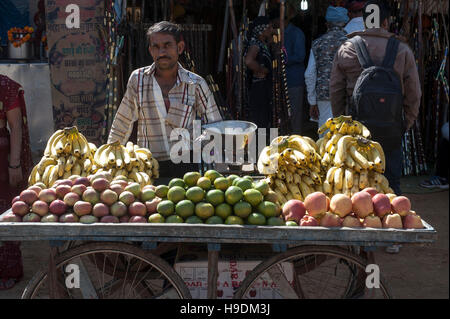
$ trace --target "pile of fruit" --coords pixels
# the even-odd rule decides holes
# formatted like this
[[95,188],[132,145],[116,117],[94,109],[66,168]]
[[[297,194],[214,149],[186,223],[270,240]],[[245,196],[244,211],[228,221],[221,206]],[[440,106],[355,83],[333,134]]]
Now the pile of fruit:
[[86,224],[97,223],[184,223],[278,225],[285,225],[284,219],[280,218],[281,208],[277,203],[276,195],[264,180],[254,183],[250,177],[241,178],[235,175],[224,177],[216,171],[206,171],[203,177],[199,172],[186,173],[183,179],[175,178],[167,185],[153,186],[148,184],[142,188],[139,183],[118,179],[114,180],[110,172],[102,172],[86,177],[73,176],[68,179],[58,180],[50,189],[40,182],[30,187],[12,200],[12,211],[2,219],[6,222],[80,222]]
[[118,141],[110,144],[105,144],[99,147],[94,156],[94,162],[99,171],[95,172],[108,172],[116,179],[121,179],[138,183],[143,187],[147,185],[152,185],[154,180],[155,179],[159,178],[159,165],[156,159],[152,157],[152,153],[148,149],[139,147],[131,142],[127,142],[126,146],[121,145]]
[[49,139],[45,148],[44,155],[38,164],[31,171],[28,181],[29,185],[33,185],[37,183],[42,183],[47,187],[52,187],[58,179],[65,179],[75,175],[82,177],[86,177],[96,170],[93,160],[93,155],[96,149],[95,145],[88,142],[84,136],[78,132],[77,127],[72,127],[56,131]]
[[304,202],[297,200],[290,200],[283,207],[283,215],[286,222],[290,221],[300,226],[346,227],[358,227],[409,229],[419,229],[424,228],[421,217],[411,210],[411,203],[407,197],[378,193],[376,189],[372,188],[368,188],[360,192],[355,193],[351,198],[343,194],[336,194],[331,199],[323,193],[318,192],[308,195]]
[[155,188],[156,199],[147,204],[149,215],[149,222],[184,223],[195,224],[203,223],[210,224],[240,224],[284,226],[284,220],[280,218],[281,208],[278,204],[276,194],[270,190],[268,183],[264,180],[254,183],[252,178],[248,176],[242,178],[235,175],[225,177],[213,170],[209,170],[202,176],[197,172],[190,172],[185,174],[183,179],[179,178],[172,179],[168,185],[161,185]]
[[78,222],[89,224],[97,222],[106,223],[133,222],[146,222],[147,210],[146,201],[154,199],[155,195],[153,190],[148,186],[142,188],[139,183],[126,181],[121,179],[115,181],[109,172],[100,172],[86,177],[72,176],[67,179],[58,180],[50,189],[44,183],[37,183],[26,190],[22,191],[20,195],[15,197],[12,202],[12,211],[2,221],[27,222],[59,222],[63,223]]
[[159,177],[159,165],[157,160],[152,157],[152,153],[147,148],[142,148],[129,142],[124,146],[117,142],[101,145],[98,149],[93,143],[88,143],[85,137],[80,133],[76,127],[71,127],[56,131],[49,139],[47,143],[44,155],[38,164],[33,168],[28,180],[29,187],[38,183],[42,183],[48,188],[53,187],[58,180],[79,177],[87,177],[95,173],[101,173],[106,172],[114,178],[138,183],[143,187],[147,185],[152,185],[154,180]]
[[258,160],[258,171],[262,174],[268,176],[267,181],[277,195],[279,203],[282,205],[291,199],[303,200],[308,195],[317,191],[322,191],[322,177],[323,173],[321,169],[321,157],[319,153],[319,149],[314,141],[308,137],[293,135],[278,137],[271,142],[271,145],[264,148]]
[[321,166],[326,169],[326,173],[323,177],[323,192],[330,196],[337,194],[345,194],[349,197],[366,188],[370,187],[374,188],[380,193],[394,193],[390,187],[387,179],[383,174],[385,170],[385,158],[383,149],[379,143],[368,139],[370,137],[370,133],[365,126],[358,122],[352,120],[351,116],[341,116],[341,117],[328,120],[324,126],[319,129],[319,133],[324,133],[329,130],[324,137],[318,140],[317,143],[321,157]]

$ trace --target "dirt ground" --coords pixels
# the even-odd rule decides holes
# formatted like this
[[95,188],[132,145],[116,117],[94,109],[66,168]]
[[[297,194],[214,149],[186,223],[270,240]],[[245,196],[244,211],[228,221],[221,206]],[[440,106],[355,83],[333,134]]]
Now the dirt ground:
[[[403,246],[399,254],[395,255],[388,254],[382,249],[377,250],[375,257],[376,262],[380,267],[382,274],[388,283],[394,298],[400,299],[407,298],[425,298],[438,299],[449,298],[449,191],[444,192],[415,194],[407,193],[412,202],[413,209],[438,231],[438,240],[430,246],[425,247],[409,246]],[[25,277],[13,289],[6,291],[0,291],[0,299],[20,298],[25,287],[37,269],[45,265],[48,260],[49,247],[47,242],[22,242],[22,249]]]

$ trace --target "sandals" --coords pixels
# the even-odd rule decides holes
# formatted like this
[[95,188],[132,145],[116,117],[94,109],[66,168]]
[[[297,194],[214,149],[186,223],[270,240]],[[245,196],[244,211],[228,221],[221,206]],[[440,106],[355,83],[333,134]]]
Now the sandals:
[[421,182],[420,185],[422,187],[430,189],[434,189],[436,188],[445,190],[450,188],[449,187],[448,180],[445,178],[437,176],[434,176],[428,180]]

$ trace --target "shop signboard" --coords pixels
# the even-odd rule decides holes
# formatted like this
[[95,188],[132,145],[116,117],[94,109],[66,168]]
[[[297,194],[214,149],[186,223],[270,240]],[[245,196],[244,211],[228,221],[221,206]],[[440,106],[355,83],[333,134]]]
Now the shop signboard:
[[85,135],[88,140],[98,145],[103,143],[102,138],[102,131],[104,124],[105,95],[106,77],[105,46],[99,30],[103,29],[104,9],[104,0],[46,0],[47,34],[48,41],[54,124],[56,129],[76,125],[81,133]]

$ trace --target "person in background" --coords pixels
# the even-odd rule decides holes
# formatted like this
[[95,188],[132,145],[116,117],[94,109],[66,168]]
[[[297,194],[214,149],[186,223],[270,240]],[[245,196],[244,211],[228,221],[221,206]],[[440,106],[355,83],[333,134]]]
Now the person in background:
[[428,180],[424,181],[419,186],[430,189],[434,189],[436,188],[445,190],[449,188],[449,146],[450,148],[449,139],[449,123],[447,122],[441,127],[441,134],[442,134],[439,147],[436,165],[435,175]]
[[[340,48],[336,54],[331,75],[330,86],[330,91],[333,114],[334,117],[344,114],[351,98],[357,81],[363,70],[357,56],[355,48],[351,41],[347,41]],[[393,68],[399,77],[402,85],[404,123],[399,123],[395,124],[406,130],[412,127],[418,115],[421,97],[421,86],[414,54],[407,44],[400,41]],[[366,46],[371,59],[375,65],[381,65],[385,56],[388,39],[396,35],[389,32],[390,7],[384,1],[378,0],[367,1],[366,5],[375,4],[379,6],[381,19],[380,28],[371,28],[361,32],[355,32],[348,35],[349,39],[359,35]],[[400,183],[402,159],[401,136],[395,138],[388,141],[380,141],[386,156],[386,170],[385,175],[388,179],[391,187],[397,195],[401,195]],[[389,148],[385,143],[389,142]]]
[[347,9],[340,7],[329,6],[327,10],[326,17],[328,32],[313,42],[307,69],[305,73],[305,79],[310,107],[310,115],[313,120],[318,120],[320,128],[329,118],[333,117],[331,106],[329,90],[329,83],[334,57],[340,46],[347,40],[345,31],[343,29],[348,20]]
[[288,91],[289,97],[291,104],[291,114],[292,134],[301,134],[302,125],[303,103],[304,99],[305,83],[304,73],[305,71],[305,65],[304,61],[306,56],[305,41],[305,35],[302,30],[290,22],[297,14],[296,9],[292,6],[290,2],[287,2],[287,17],[285,21],[284,44],[287,55],[287,60],[286,67]]
[[270,128],[272,119],[272,99],[273,95],[272,80],[272,56],[270,46],[274,32],[269,16],[259,16],[252,22],[247,50],[244,57],[246,65],[249,71],[249,91],[248,95],[249,113],[249,120],[254,123],[260,128]]
[[366,1],[354,0],[348,2],[346,6],[350,20],[347,24],[344,29],[346,32],[348,34],[359,31],[364,31],[365,27],[364,28],[363,13],[363,9],[365,5]]
[[[391,119],[386,119],[386,132],[395,131],[395,136],[393,135],[388,139],[379,140],[376,135],[371,138],[379,141],[384,150],[386,161],[386,168],[385,175],[391,187],[397,195],[401,195],[400,181],[402,170],[402,146],[401,141],[402,135],[397,133],[411,128],[418,116],[421,97],[422,92],[414,54],[407,44],[400,41],[392,67],[401,82],[402,94],[402,123],[392,123]],[[354,109],[354,105],[349,105],[355,86],[363,70],[354,45],[352,41],[346,41],[339,49],[334,59],[330,82],[330,91],[332,107],[334,117],[347,113]],[[367,28],[361,32],[355,32],[347,36],[350,38],[360,36],[370,58],[374,65],[382,65],[387,54],[386,49],[390,38],[396,36],[389,32],[391,14],[389,5],[383,0],[369,0],[363,9],[363,18],[365,22],[371,12],[366,12],[366,7],[370,5],[377,5],[380,13],[380,28]],[[395,254],[399,253],[401,245],[392,245],[386,248],[386,252]],[[373,104],[383,103],[384,99],[372,100]]]
[[[30,171],[32,164],[26,110],[24,98],[24,92],[21,85],[4,75],[0,75],[0,189],[0,215],[11,207],[11,202],[14,197],[27,187],[27,177]],[[0,242],[0,290],[10,289],[23,277],[23,267],[20,246],[20,242]]]

